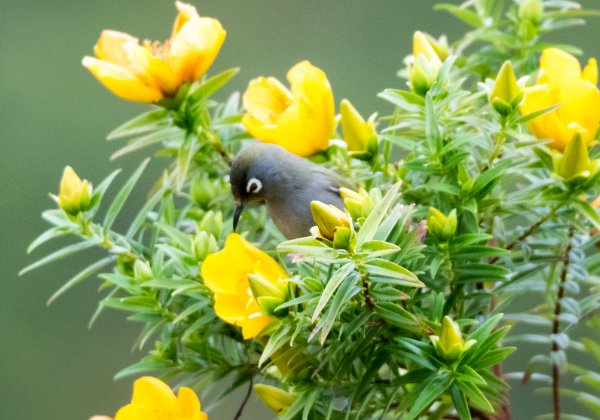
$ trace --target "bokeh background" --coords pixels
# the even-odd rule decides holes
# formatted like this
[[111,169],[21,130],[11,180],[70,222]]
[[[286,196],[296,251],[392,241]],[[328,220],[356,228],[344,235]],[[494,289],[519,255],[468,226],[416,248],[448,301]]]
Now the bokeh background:
[[[89,279],[47,307],[47,298],[86,263],[85,258],[61,261],[18,279],[16,272],[53,248],[45,246],[29,257],[24,253],[29,242],[46,227],[39,214],[52,205],[47,193],[56,191],[63,166],[70,163],[83,177],[97,182],[115,168],[123,168],[127,175],[142,160],[142,154],[111,162],[107,159],[118,145],[104,141],[105,135],[120,123],[146,109],[143,105],[125,102],[109,94],[80,64],[82,56],[89,54],[102,28],[122,30],[144,39],[167,39],[176,12],[170,0],[28,0],[16,1],[0,0],[0,341],[0,419],[15,420],[41,419],[50,420],[86,419],[93,414],[112,414],[130,398],[132,377],[115,382],[112,375],[145,354],[131,349],[140,326],[126,322],[124,313],[105,311],[90,331],[87,326],[100,298],[97,279]],[[405,83],[395,76],[404,56],[410,52],[412,31],[419,29],[438,35],[445,32],[452,42],[466,29],[462,24],[443,12],[433,12],[434,0],[236,0],[194,0],[201,14],[220,19],[229,35],[211,73],[239,65],[242,69],[227,91],[243,90],[248,80],[259,75],[274,75],[283,80],[288,67],[305,58],[327,71],[337,102],[346,96],[364,113],[389,113],[390,107],[375,95],[386,87],[402,87]],[[600,18],[583,27],[556,34],[553,38],[582,47],[588,56],[599,56]],[[516,419],[529,419],[534,413],[549,411],[547,396],[532,398],[531,389],[513,383],[513,411]],[[154,176],[164,162],[156,159],[129,203],[131,210],[139,206]],[[242,395],[235,394],[230,402],[211,408],[211,419],[231,418]],[[244,419],[263,418],[270,414],[254,398]],[[597,5],[597,0],[586,0],[585,6]]]

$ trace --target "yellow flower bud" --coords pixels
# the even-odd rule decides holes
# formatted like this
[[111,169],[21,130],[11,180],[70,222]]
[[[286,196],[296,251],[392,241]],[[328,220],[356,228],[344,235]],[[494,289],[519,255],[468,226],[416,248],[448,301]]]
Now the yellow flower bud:
[[426,34],[420,31],[416,31],[413,36],[413,55],[416,61],[420,55],[423,55],[425,59],[437,73],[437,70],[442,66],[442,62],[431,41],[432,38]]
[[76,173],[70,166],[66,166],[64,169],[60,184],[60,187],[58,197],[58,204],[60,208],[70,215],[74,216],[82,211],[86,211],[89,207],[92,191],[92,185],[86,180],[82,181]]
[[430,207],[427,219],[427,227],[429,232],[436,237],[439,241],[446,242],[456,233],[457,223],[457,217],[455,208],[452,210],[448,216],[447,216],[437,209],[433,207]]
[[377,134],[373,125],[372,121],[367,122],[347,99],[343,99],[340,106],[341,116],[341,122],[344,139],[348,146],[348,151],[368,151],[370,148],[370,143],[374,141],[377,142]]
[[431,336],[430,338],[439,355],[447,361],[452,362],[458,359],[462,354],[465,351],[475,343],[475,340],[468,340],[466,343],[463,338],[458,324],[449,317],[445,316],[442,321],[441,332],[440,336]]
[[544,11],[544,7],[543,0],[521,0],[519,5],[519,9],[518,14],[519,18],[523,20],[529,20],[536,23],[540,21]]
[[495,110],[501,115],[506,116],[510,114],[518,104],[513,104],[514,101],[519,99],[521,92],[517,84],[515,73],[511,62],[507,60],[502,66],[496,78],[490,99]]
[[326,239],[333,241],[337,229],[343,227],[350,228],[351,224],[351,220],[348,214],[334,206],[325,204],[319,201],[311,201],[311,208],[312,214],[321,236]]
[[296,396],[279,388],[264,384],[255,384],[253,388],[255,392],[262,401],[278,415],[282,415],[289,406],[293,404],[296,399]]
[[567,180],[578,176],[585,177],[590,176],[591,172],[596,172],[598,166],[597,161],[590,161],[588,148],[580,133],[576,133],[565,149],[565,150],[562,156],[556,152],[554,161],[555,167],[555,172],[564,179]]
[[362,188],[357,192],[341,186],[340,190],[340,194],[344,202],[345,208],[350,214],[352,218],[357,219],[368,216],[369,213],[373,206],[368,193]]

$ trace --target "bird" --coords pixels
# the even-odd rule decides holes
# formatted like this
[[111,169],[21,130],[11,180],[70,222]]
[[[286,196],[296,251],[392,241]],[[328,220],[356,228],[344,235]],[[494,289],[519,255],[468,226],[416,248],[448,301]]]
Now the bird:
[[269,215],[282,234],[288,239],[310,236],[310,230],[315,224],[311,211],[311,201],[320,201],[344,210],[344,204],[339,191],[339,187],[351,187],[350,183],[338,174],[289,152],[278,145],[266,143],[252,143],[239,151],[232,161],[230,176],[231,189],[235,204],[233,220],[233,229],[235,233],[243,209],[250,205],[266,205]]

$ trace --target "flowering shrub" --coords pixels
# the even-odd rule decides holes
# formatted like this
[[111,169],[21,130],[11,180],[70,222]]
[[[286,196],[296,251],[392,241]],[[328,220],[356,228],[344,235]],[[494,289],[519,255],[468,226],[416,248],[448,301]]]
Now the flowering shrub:
[[[93,185],[67,166],[55,199],[58,207],[42,213],[51,226],[32,243],[29,252],[54,238],[70,235],[75,241],[25,268],[23,273],[93,247],[105,248],[107,255],[76,274],[50,298],[51,302],[79,282],[97,276],[107,292],[99,307],[123,310],[143,326],[138,343],[148,354],[116,377],[148,373],[179,379],[203,393],[207,382],[216,383],[222,399],[237,387],[249,387],[235,418],[240,416],[252,390],[282,418],[509,418],[512,379],[551,391],[547,411],[560,418],[563,399],[576,397],[582,409],[600,416],[599,373],[575,363],[584,352],[600,361],[598,228],[600,94],[596,61],[592,57],[582,71],[576,47],[547,43],[546,33],[579,23],[578,18],[596,14],[571,1],[513,0],[473,0],[460,5],[437,5],[471,27],[463,38],[450,42],[416,30],[412,50],[399,74],[407,82],[378,96],[396,107],[392,115],[364,118],[347,98],[340,102],[338,118],[326,70],[302,60],[288,71],[289,89],[271,76],[253,79],[242,96],[234,92],[223,104],[212,98],[238,71],[207,74],[226,37],[217,19],[201,17],[193,6],[177,2],[178,14],[170,40],[163,44],[144,42],[122,32],[104,31],[94,49],[96,58],[84,57],[83,65],[113,93],[125,99],[151,104],[151,109],[109,133],[109,139],[128,141],[113,157],[152,148],[164,163],[164,172],[123,232],[112,227],[149,161],[145,159],[108,202],[106,195],[120,171]],[[285,240],[261,205],[247,210],[233,233],[242,205],[233,201],[229,184],[230,167],[242,144],[274,143],[337,174],[345,181],[336,196],[346,208],[315,200],[309,204],[315,226],[302,237]],[[177,397],[164,382],[145,376],[135,382],[133,400],[116,414],[116,418],[205,418],[196,395],[190,388],[181,387]],[[271,177],[289,189],[284,199],[294,206],[296,186],[312,178],[288,180],[284,164]],[[502,369],[506,357],[524,348],[535,355],[515,372]],[[263,183],[252,177],[245,188],[248,194],[260,191]],[[280,213],[278,223],[295,223]]]

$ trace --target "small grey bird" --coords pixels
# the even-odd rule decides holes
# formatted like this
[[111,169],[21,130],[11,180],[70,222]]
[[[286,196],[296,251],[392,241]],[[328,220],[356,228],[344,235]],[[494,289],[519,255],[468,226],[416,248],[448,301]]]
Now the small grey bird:
[[254,143],[240,150],[233,160],[230,177],[232,191],[236,206],[233,219],[233,228],[235,232],[242,211],[246,205],[257,204],[266,204],[269,214],[278,228],[286,238],[291,239],[310,235],[309,229],[315,225],[310,206],[311,201],[317,200],[327,204],[331,204],[343,210],[344,206],[338,187],[350,185],[341,176],[307,160],[297,156],[274,144]]

